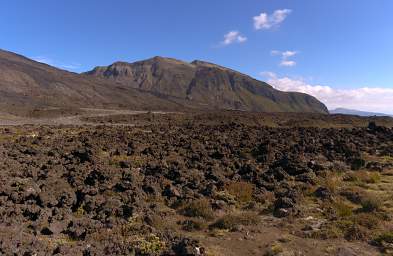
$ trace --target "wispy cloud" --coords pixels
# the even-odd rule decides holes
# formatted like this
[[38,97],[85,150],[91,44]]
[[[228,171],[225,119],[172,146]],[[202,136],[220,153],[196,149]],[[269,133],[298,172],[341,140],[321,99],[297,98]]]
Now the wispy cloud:
[[260,30],[265,29],[265,30],[273,28],[279,26],[287,17],[292,11],[293,10],[287,9],[280,9],[273,12],[273,13],[269,15],[268,13],[261,13],[260,15],[253,17],[254,22],[254,26],[256,30]]
[[271,50],[271,55],[276,56],[281,56],[281,59],[280,66],[288,67],[292,67],[296,65],[296,62],[292,60],[289,60],[289,58],[293,57],[299,53],[296,51],[281,51],[273,50],[272,52]]
[[234,43],[243,43],[247,41],[247,37],[243,36],[239,31],[231,31],[224,35],[224,40],[220,44],[226,46]]
[[36,61],[42,63],[50,65],[53,65],[54,62],[49,58],[42,56],[34,56],[36,57],[32,57],[31,59]]
[[287,60],[283,60],[280,62],[280,66],[288,67],[292,67],[296,65],[296,62],[295,61]]
[[36,57],[31,57],[31,59],[36,61],[42,63],[52,66],[64,69],[71,70],[76,70],[81,68],[82,66],[81,64],[77,63],[68,63],[66,64],[52,59],[44,56],[34,56]]
[[393,114],[393,88],[365,87],[350,89],[336,89],[329,86],[311,84],[301,78],[279,77],[275,74],[271,72],[262,72],[261,75],[267,79],[267,82],[277,89],[284,91],[294,91],[306,93],[312,95],[320,100],[327,105],[329,109],[332,109],[341,107],[366,111],[377,112],[382,112],[390,114]]
[[61,67],[67,69],[73,70],[80,69],[82,67],[81,64],[77,63],[73,63],[69,64],[64,64],[59,67]]

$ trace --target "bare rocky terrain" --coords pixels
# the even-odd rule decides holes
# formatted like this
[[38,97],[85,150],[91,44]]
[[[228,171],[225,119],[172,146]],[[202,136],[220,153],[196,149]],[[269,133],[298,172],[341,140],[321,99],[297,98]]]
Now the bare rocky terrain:
[[142,112],[117,112],[83,109],[75,112],[67,111],[67,122],[50,123],[41,120],[58,120],[58,111],[35,111],[23,125],[22,118],[4,114],[1,119],[16,122],[0,126],[0,255],[240,255],[391,255],[393,246],[393,119],[381,117],[366,118],[339,115],[227,112],[160,113]]
[[308,94],[278,91],[269,85],[233,70],[203,61],[186,62],[169,58],[156,57],[135,63],[119,62],[81,74],[64,71],[0,49],[0,255],[144,255],[267,255],[335,255],[340,256],[393,254],[393,119],[388,117],[364,117],[328,114],[327,106]]

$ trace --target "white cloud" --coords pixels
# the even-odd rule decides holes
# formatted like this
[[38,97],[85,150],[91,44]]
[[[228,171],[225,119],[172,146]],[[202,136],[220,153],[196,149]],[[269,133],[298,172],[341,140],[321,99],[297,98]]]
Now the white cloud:
[[282,10],[277,10],[273,12],[274,13],[270,15],[266,13],[262,13],[258,16],[253,17],[255,29],[259,30],[264,29],[270,29],[277,26],[284,21],[287,17],[292,11],[293,10],[287,9],[280,9]]
[[270,79],[275,78],[277,77],[275,73],[273,72],[268,71],[264,71],[260,73],[260,77],[261,75],[262,77]]
[[74,63],[70,64],[63,64],[59,67],[71,70],[75,70],[81,68],[81,64],[77,63]]
[[231,31],[224,35],[224,41],[222,41],[222,44],[225,45],[229,45],[233,43],[243,43],[247,41],[247,37],[241,35],[239,31]]
[[37,57],[32,57],[31,59],[36,61],[42,63],[52,66],[69,70],[75,70],[81,68],[81,64],[77,63],[66,64],[52,60],[53,59],[43,56],[35,56]]
[[280,66],[288,67],[292,67],[296,65],[296,62],[295,61],[287,60],[282,60],[280,64]]
[[296,55],[298,53],[295,51],[284,51],[286,52],[282,52],[283,59],[284,58],[288,58]]
[[317,85],[308,84],[304,79],[295,79],[288,77],[279,77],[275,74],[271,72],[262,72],[261,75],[267,78],[267,82],[277,89],[284,91],[294,91],[306,93],[314,96],[326,104],[329,109],[339,108],[339,107],[375,112],[381,112],[389,114],[393,114],[393,88],[364,87],[352,89],[336,89],[329,86]]
[[283,52],[275,50],[272,50],[271,53],[271,55],[276,56],[278,55],[282,57],[281,58],[280,66],[288,67],[292,67],[296,65],[296,62],[292,60],[290,60],[288,59],[294,56],[299,53],[296,51],[285,51]]

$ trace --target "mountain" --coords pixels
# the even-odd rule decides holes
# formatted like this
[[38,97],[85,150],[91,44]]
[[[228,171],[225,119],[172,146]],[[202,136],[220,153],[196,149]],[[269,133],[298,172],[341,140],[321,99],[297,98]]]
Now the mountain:
[[170,96],[196,103],[200,106],[210,106],[214,108],[227,109],[233,109],[246,111],[269,112],[307,112],[328,113],[326,106],[313,97],[307,94],[291,92],[282,92],[275,89],[266,83],[257,80],[233,70],[214,64],[197,60],[190,63],[170,58],[154,57],[154,58],[133,63],[118,62],[106,67],[97,67],[83,75],[87,76],[103,78],[114,83],[130,88],[134,88],[160,95],[166,96]]
[[30,110],[36,108],[79,108],[83,107],[100,108],[116,108],[142,110],[157,110],[176,111],[180,109],[233,109],[247,111],[285,112],[303,112],[328,113],[327,108],[314,97],[300,93],[283,92],[276,90],[269,85],[227,68],[201,61],[195,61],[190,63],[168,58],[157,57],[147,60],[133,63],[117,62],[107,67],[98,67],[91,71],[83,74],[78,74],[66,71],[43,64],[14,53],[0,50],[0,106],[1,112],[14,112]]
[[45,64],[34,61],[20,55],[5,51],[0,50],[0,112],[22,112],[36,108],[58,107],[63,108],[78,108],[83,107],[106,108],[156,109],[171,109],[178,108],[179,104],[136,89],[123,87],[108,81],[103,81],[58,69]]
[[341,108],[337,108],[335,109],[330,111],[331,114],[342,114],[349,115],[366,116],[392,116],[392,115],[381,113],[368,112],[351,109]]

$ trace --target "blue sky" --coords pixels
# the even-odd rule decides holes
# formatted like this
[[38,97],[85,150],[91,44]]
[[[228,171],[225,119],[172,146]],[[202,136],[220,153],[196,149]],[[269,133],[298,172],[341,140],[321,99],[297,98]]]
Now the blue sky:
[[314,95],[325,102],[330,108],[341,106],[393,113],[393,14],[393,1],[389,0],[239,0],[205,0],[193,1],[175,0],[113,1],[91,0],[39,0],[33,1],[11,0],[2,2],[0,13],[0,47],[74,72],[82,72],[99,65],[107,65],[119,60],[130,62],[158,55],[190,61],[197,59],[206,60],[238,70],[259,79],[268,81],[279,89],[303,91]]

